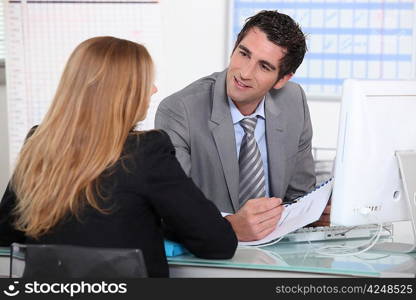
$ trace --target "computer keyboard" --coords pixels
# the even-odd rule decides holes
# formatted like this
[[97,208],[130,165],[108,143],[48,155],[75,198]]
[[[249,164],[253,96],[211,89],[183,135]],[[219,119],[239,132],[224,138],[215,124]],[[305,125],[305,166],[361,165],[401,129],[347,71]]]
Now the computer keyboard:
[[[319,241],[334,240],[357,239],[361,239],[370,238],[374,236],[378,231],[380,225],[362,225],[358,226],[351,227],[343,226],[337,226],[315,227],[304,227],[286,235],[280,242],[298,242]],[[392,236],[392,224],[383,225],[380,237],[388,237]]]

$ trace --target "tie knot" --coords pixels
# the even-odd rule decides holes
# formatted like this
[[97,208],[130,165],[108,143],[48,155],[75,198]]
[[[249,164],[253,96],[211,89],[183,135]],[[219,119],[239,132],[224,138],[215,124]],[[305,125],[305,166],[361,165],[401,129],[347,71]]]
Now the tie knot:
[[257,123],[257,117],[253,117],[251,118],[245,118],[240,121],[240,124],[243,128],[246,134],[253,134]]

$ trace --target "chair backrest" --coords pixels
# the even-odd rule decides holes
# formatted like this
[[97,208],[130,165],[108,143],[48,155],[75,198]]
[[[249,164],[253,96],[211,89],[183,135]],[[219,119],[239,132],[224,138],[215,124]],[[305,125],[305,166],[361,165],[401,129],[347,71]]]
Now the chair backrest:
[[53,245],[55,244],[43,245],[28,244],[24,245],[15,243],[11,245],[10,262],[10,277],[37,278],[65,278],[69,279],[74,278],[140,278],[147,277],[147,271],[141,249],[102,248],[65,245]]

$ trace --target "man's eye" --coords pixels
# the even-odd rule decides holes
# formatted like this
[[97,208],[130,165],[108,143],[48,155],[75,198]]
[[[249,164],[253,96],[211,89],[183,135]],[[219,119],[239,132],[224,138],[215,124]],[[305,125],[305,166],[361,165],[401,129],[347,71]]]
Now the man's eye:
[[262,69],[266,71],[270,71],[270,68],[266,65],[262,64],[261,67]]
[[247,56],[247,53],[242,51],[240,51],[240,54],[243,56]]

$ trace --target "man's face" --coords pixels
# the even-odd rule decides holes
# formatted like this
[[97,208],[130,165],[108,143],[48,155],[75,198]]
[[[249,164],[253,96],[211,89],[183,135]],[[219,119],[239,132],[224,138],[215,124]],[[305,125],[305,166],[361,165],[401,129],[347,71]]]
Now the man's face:
[[245,105],[252,105],[257,106],[267,92],[272,88],[280,88],[291,78],[291,74],[285,76],[277,82],[280,61],[285,55],[284,49],[268,40],[266,34],[259,29],[255,27],[248,31],[246,35],[236,48],[232,55],[227,74],[227,94],[239,108]]

